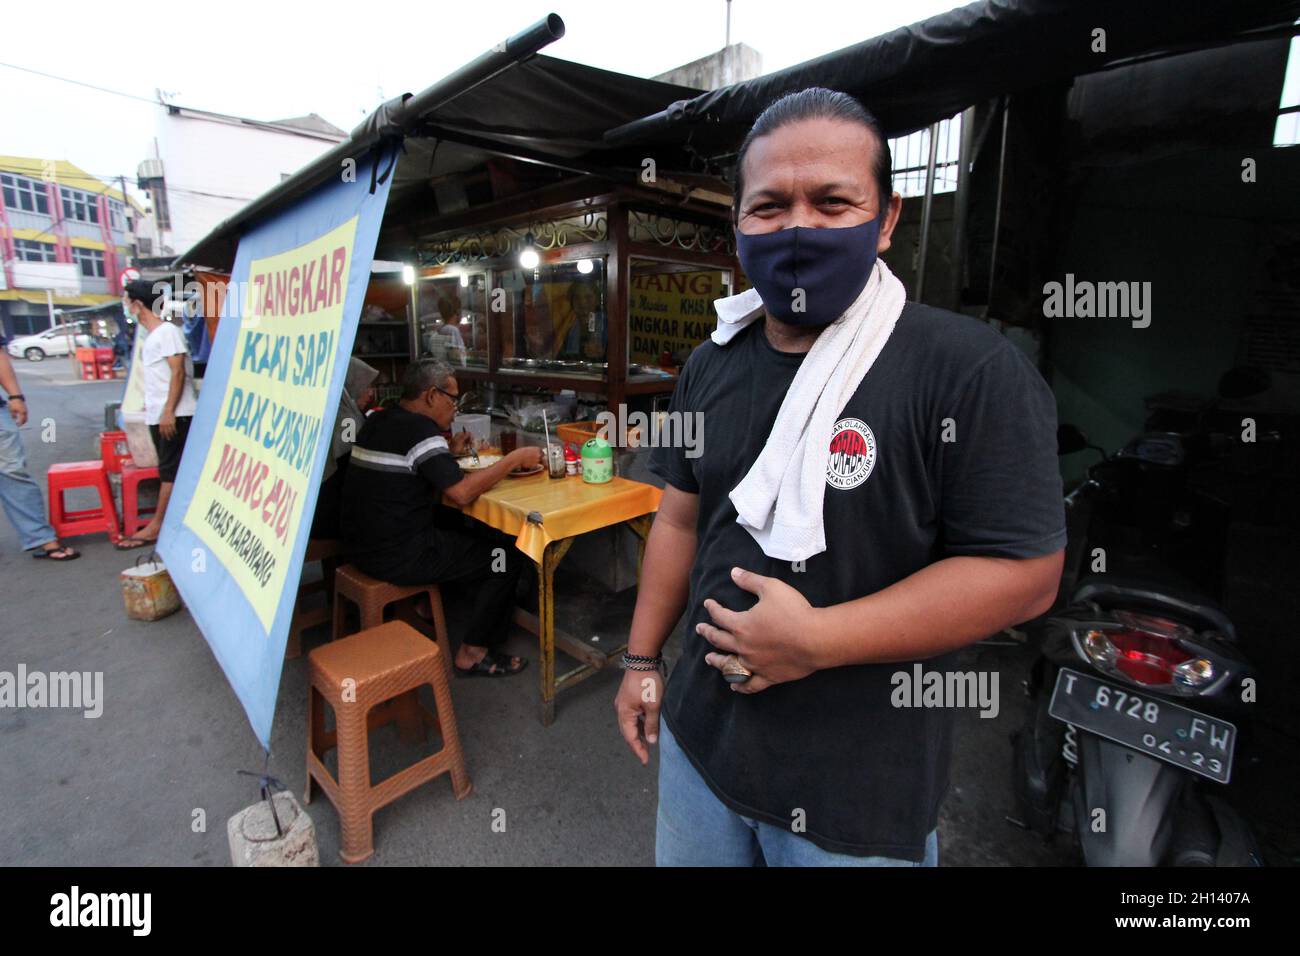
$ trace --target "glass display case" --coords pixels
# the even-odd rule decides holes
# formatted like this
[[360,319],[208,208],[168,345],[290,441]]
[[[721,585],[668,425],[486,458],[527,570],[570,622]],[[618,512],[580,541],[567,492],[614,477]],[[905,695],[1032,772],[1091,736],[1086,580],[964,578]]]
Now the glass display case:
[[716,323],[713,300],[730,294],[739,277],[730,223],[722,216],[625,200],[621,189],[611,194],[564,202],[499,222],[470,223],[424,236],[412,249],[416,276],[408,294],[413,321],[412,357],[446,358],[457,370],[463,388],[483,394],[485,404],[567,393],[585,402],[614,405],[634,397],[646,403],[671,391],[690,351],[710,335]]
[[487,276],[484,271],[463,271],[458,274],[422,277],[416,283],[415,298],[417,317],[417,348],[419,357],[446,360],[455,367],[488,369],[489,331],[487,305]]
[[606,268],[604,257],[538,264],[534,269],[513,268],[492,271],[496,285],[501,291],[501,308],[496,316],[500,347],[500,368],[509,370],[544,371],[603,378],[608,367],[608,346]]
[[353,355],[368,361],[375,359],[410,360],[409,288],[398,274],[374,274],[368,287],[357,329],[353,350]]

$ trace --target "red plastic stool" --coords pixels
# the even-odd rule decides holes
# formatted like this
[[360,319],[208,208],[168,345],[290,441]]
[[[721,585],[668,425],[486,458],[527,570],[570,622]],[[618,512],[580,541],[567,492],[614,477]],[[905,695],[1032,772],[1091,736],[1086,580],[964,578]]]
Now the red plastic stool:
[[127,437],[125,431],[106,431],[99,434],[101,457],[106,471],[111,474],[120,474],[124,464],[132,460],[127,444]]
[[84,380],[94,380],[98,379],[96,361],[93,348],[79,347],[75,349],[75,360],[80,364],[80,377]]
[[128,460],[122,468],[123,533],[130,537],[147,524],[155,512],[153,509],[141,515],[138,508],[138,496],[139,484],[144,480],[160,478],[158,467],[137,467]]
[[94,353],[96,364],[96,377],[100,379],[115,379],[114,366],[114,357],[112,348],[95,348]]
[[[67,537],[105,531],[115,542],[120,536],[117,514],[107,472],[102,461],[87,461],[51,465],[46,474],[51,523],[57,537]],[[84,487],[96,489],[100,499],[100,507],[75,511],[66,510],[63,496],[66,491]]]

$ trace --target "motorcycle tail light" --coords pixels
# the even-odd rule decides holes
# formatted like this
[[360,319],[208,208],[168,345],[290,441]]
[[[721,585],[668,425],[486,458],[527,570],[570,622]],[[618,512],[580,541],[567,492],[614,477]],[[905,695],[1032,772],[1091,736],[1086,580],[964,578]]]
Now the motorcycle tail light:
[[1175,680],[1194,688],[1203,686],[1212,682],[1218,673],[1213,661],[1208,658],[1201,657],[1187,660],[1178,665],[1174,670]]
[[1095,629],[1086,632],[1083,639],[1083,646],[1086,653],[1091,662],[1099,667],[1108,670],[1113,667],[1118,654],[1118,650],[1108,637],[1106,631]]
[[1192,658],[1191,654],[1180,647],[1177,642],[1161,635],[1143,630],[1126,628],[1109,632],[1108,636],[1118,651],[1114,666],[1117,670],[1137,683],[1149,686],[1155,686],[1173,683],[1175,669]]
[[1089,662],[1103,672],[1122,677],[1135,684],[1151,687],[1177,685],[1193,690],[1211,683],[1219,675],[1215,662],[1188,649],[1182,642],[1193,637],[1195,633],[1187,626],[1166,619],[1128,611],[1115,611],[1116,625],[1093,626],[1082,633],[1076,632],[1076,642]]

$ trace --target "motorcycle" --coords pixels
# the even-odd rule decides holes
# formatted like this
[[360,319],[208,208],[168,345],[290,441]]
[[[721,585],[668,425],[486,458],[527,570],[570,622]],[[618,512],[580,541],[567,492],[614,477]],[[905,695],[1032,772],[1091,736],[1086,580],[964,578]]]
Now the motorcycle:
[[1070,834],[1088,866],[1261,866],[1262,858],[1248,825],[1219,794],[1230,781],[1248,706],[1250,668],[1238,645],[1234,624],[1218,603],[1229,507],[1188,479],[1223,438],[1200,430],[1144,432],[1112,456],[1092,444],[1072,425],[1058,429],[1058,453],[1066,456],[1089,448],[1101,454],[1082,484],[1065,498],[1072,525],[1082,528],[1067,553],[1067,583],[1067,607],[1022,627],[1042,642],[1025,686],[1032,704],[1024,727],[1013,737],[1016,822],[1050,839],[1059,833]]

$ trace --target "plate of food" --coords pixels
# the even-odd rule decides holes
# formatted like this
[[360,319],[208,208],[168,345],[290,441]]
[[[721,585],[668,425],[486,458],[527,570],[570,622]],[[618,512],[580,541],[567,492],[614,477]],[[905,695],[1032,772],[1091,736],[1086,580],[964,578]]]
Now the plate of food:
[[485,469],[499,462],[503,456],[499,453],[486,451],[478,452],[478,456],[468,455],[458,458],[457,463],[463,471],[476,471]]
[[547,468],[544,464],[539,464],[530,468],[517,468],[508,472],[508,477],[516,478],[525,477],[541,473]]

